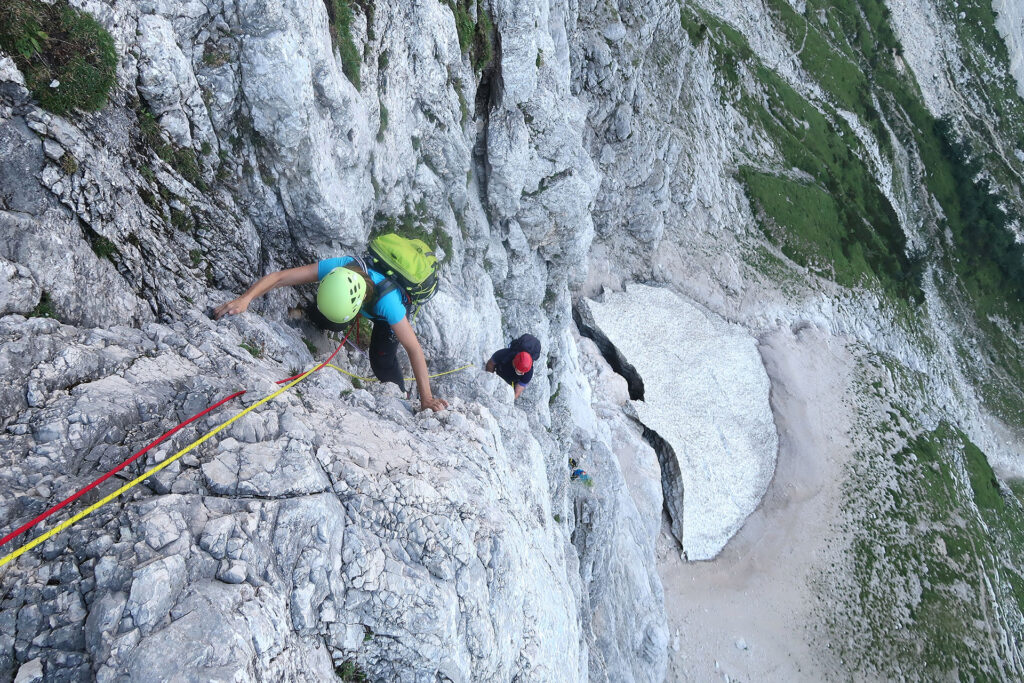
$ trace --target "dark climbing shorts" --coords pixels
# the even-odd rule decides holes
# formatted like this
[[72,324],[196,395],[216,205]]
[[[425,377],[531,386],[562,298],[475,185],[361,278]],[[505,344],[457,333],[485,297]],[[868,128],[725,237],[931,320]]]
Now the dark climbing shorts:
[[[392,382],[398,385],[404,393],[406,389],[403,374],[397,358],[397,353],[399,342],[390,325],[383,321],[374,321],[369,350],[371,368],[376,378],[382,382]],[[337,332],[345,332],[352,323],[339,324],[332,322],[323,315],[313,303],[306,307],[307,318],[321,329]]]

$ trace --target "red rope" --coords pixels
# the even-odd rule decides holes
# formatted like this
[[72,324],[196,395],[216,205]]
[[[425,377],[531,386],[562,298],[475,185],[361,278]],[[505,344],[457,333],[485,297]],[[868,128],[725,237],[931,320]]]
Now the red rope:
[[[351,325],[341,342],[334,352],[329,356],[327,360],[322,363],[310,372],[315,372],[327,365],[341,349],[343,347],[352,331],[353,327]],[[283,384],[299,377],[305,373],[299,373],[290,377],[276,381],[276,384]],[[356,333],[358,337],[358,318],[355,324]]]
[[232,399],[244,394],[244,389],[223,399],[166,432],[157,439],[105,474],[84,488],[7,535],[0,539],[1,546],[72,502],[102,483],[163,441],[184,427]]
[[[5,536],[0,541],[0,547],[5,544],[85,494],[128,466],[156,446],[184,427],[214,410],[229,401],[247,392],[242,390],[224,398],[171,429],[123,462],[82,489]],[[347,339],[348,333],[329,358],[310,372],[315,372],[328,364],[341,349]],[[298,377],[305,373],[299,374],[276,383],[282,384]]]

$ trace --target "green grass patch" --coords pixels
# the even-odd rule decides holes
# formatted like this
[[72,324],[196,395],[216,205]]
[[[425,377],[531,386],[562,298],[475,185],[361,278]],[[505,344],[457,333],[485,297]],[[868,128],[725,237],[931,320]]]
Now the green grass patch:
[[115,244],[110,240],[87,227],[85,230],[86,238],[97,257],[109,260],[113,262],[115,256],[120,254]]
[[759,208],[784,230],[768,235],[781,245],[784,253],[798,263],[811,264],[819,257],[823,258],[828,268],[834,267],[836,280],[849,286],[865,284],[861,281],[864,274],[870,271],[856,242],[844,249],[845,236],[839,209],[831,195],[818,186],[744,167],[739,170],[749,196]]
[[[152,112],[140,104],[136,109],[137,116],[143,143],[155,152],[157,156],[169,165],[184,179],[200,190],[205,191],[209,189],[202,175],[196,152],[193,148],[178,148],[164,138],[163,131]],[[153,171],[147,166],[142,166],[139,170],[151,183],[153,179]]]
[[240,344],[240,348],[242,348],[249,352],[253,357],[259,359],[264,357],[264,346],[254,340],[246,339]]
[[112,37],[93,17],[61,0],[51,5],[35,0],[5,0],[0,8],[4,19],[0,23],[0,48],[11,56],[24,75],[27,87],[42,107],[61,116],[75,109],[90,111],[100,110],[106,103],[109,92],[116,82],[117,53]]
[[329,30],[333,46],[338,50],[341,58],[343,72],[357,90],[361,90],[361,81],[360,74],[362,58],[359,48],[355,44],[352,35],[353,10],[351,0],[325,0],[329,21]]
[[318,351],[316,345],[312,341],[305,337],[303,337],[302,340],[304,344],[312,356],[313,355],[315,357]]
[[334,669],[336,674],[344,683],[363,683],[368,680],[366,674],[358,664],[350,659],[343,662]]
[[454,2],[449,2],[449,5],[452,10],[454,15],[457,34],[461,50],[465,52],[469,50],[472,44],[475,27],[475,23],[472,16],[469,11],[469,2],[466,0],[461,0]]
[[[481,72],[489,66],[493,59],[494,53],[494,28],[493,23],[483,3],[478,0],[448,0],[448,5],[453,13],[460,46],[463,53],[469,53],[471,62],[476,72]],[[475,6],[476,14],[476,21],[474,21],[471,9]]]
[[493,60],[494,54],[494,27],[488,12],[482,3],[478,1],[477,5],[478,11],[478,19],[475,30],[473,48],[471,52],[473,65],[476,72],[481,72],[487,68]]
[[70,175],[74,175],[79,170],[79,165],[76,158],[70,152],[65,152],[62,156],[60,162],[61,167],[65,174]]
[[469,117],[469,106],[465,95],[463,91],[464,85],[461,79],[454,79],[453,84],[459,101],[460,113],[460,122],[464,127]]
[[1019,503],[1024,503],[1024,480],[1016,480],[1008,482],[1008,486],[1013,494],[1015,495]]
[[230,54],[226,51],[208,47],[204,50],[203,59],[203,63],[206,65],[214,68],[219,67],[227,63],[230,58]]
[[[883,151],[891,154],[891,143],[873,103],[867,65],[862,62],[860,52],[850,39],[864,35],[866,28],[860,14],[852,7],[835,7],[828,3],[811,1],[807,3],[803,14],[799,13],[785,0],[769,0],[769,4],[790,44],[798,54],[802,66],[824,89],[838,107],[856,114],[867,124]],[[889,17],[887,8],[884,17]]]
[[189,212],[179,210],[172,207],[170,210],[171,224],[178,230],[185,232],[191,232],[194,230],[195,226],[194,220]]
[[43,289],[39,302],[33,310],[27,314],[27,317],[36,317],[58,319],[52,300],[48,292]]

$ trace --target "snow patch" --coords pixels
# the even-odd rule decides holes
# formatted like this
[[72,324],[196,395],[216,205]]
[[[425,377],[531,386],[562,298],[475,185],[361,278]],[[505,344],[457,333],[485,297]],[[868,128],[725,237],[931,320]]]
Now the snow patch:
[[673,517],[673,530],[689,560],[714,559],[758,505],[773,475],[778,447],[778,438],[769,403],[769,382],[754,338],[749,333],[686,301],[670,291],[642,285],[628,285],[625,292],[607,294],[605,302],[587,302],[595,324],[643,379],[644,400],[631,402],[641,422],[670,445],[680,481],[672,482],[662,469],[666,500]]

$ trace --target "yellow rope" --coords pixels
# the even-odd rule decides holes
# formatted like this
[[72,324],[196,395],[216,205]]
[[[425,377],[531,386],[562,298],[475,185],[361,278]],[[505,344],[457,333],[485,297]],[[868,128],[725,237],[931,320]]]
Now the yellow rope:
[[[197,447],[251,411],[275,398],[303,380],[320,367],[316,367],[306,372],[291,382],[243,410],[228,420],[211,430],[195,441],[112,493],[11,553],[0,559],[0,568],[57,534],[63,531],[166,467],[184,455]],[[332,364],[328,364],[329,367],[364,381],[377,381],[376,379],[360,377]],[[473,365],[469,364],[459,368],[429,376],[433,378],[463,370]],[[411,381],[416,378],[404,378]]]
[[[332,364],[328,364],[328,366],[354,378],[358,379],[365,382],[373,382],[380,381],[375,378],[369,378],[356,375]],[[459,368],[428,376],[431,379],[460,371],[473,366],[473,364],[468,364]],[[407,381],[415,381],[415,377],[402,378]]]
[[69,527],[143,481],[147,478],[163,469],[213,436],[240,418],[261,405],[268,402],[302,381],[318,368],[313,368],[304,373],[298,378],[248,407],[220,425],[216,427],[172,456],[164,460],[146,472],[89,507],[61,523],[49,531],[26,544],[15,551],[0,559],[0,568],[11,561]]

